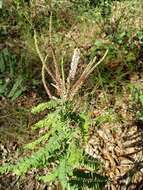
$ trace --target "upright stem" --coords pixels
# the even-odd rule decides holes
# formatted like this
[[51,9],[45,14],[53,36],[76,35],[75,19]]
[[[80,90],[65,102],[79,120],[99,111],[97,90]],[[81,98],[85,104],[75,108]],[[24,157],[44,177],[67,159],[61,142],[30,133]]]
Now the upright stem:
[[52,43],[52,10],[50,10],[50,14],[49,29],[49,42],[52,54],[54,64],[55,70],[55,78],[57,90],[59,95],[61,95],[61,77],[59,67],[56,56],[55,50]]
[[45,68],[43,64],[42,66],[42,72],[41,70],[42,76],[42,81],[47,94],[48,94],[48,95],[51,100],[52,96],[51,93],[49,89],[46,84],[45,73]]
[[46,63],[47,55],[45,59],[43,57],[39,49],[37,40],[36,36],[36,32],[34,30],[34,37],[35,47],[38,55],[42,63],[42,72],[41,70],[42,77],[42,81],[47,94],[49,97],[50,98],[52,98],[51,92],[50,91],[46,84],[45,73],[45,68],[46,70],[52,78],[53,76],[51,72],[50,72],[45,63]]
[[94,65],[95,61],[96,61],[96,57],[93,57],[95,58],[91,61],[90,62],[87,66],[83,72],[80,77],[73,86],[71,90],[70,99],[71,100],[72,100],[74,96],[82,85],[83,85],[83,83],[86,79],[91,73],[92,72],[93,72],[96,67],[104,60],[108,52],[108,48],[105,53],[101,59]]

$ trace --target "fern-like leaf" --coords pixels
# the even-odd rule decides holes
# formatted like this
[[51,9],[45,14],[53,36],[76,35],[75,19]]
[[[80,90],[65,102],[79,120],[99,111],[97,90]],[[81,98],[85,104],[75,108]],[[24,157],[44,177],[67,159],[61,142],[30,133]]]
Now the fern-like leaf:
[[83,166],[85,166],[85,167],[94,171],[99,169],[101,164],[100,164],[99,160],[98,160],[92,156],[86,153],[84,153]]
[[59,115],[58,112],[52,112],[54,113],[49,113],[46,117],[39,121],[35,124],[32,126],[32,128],[33,130],[42,128],[46,128],[52,126],[55,122],[56,124],[59,119]]
[[58,169],[58,177],[61,183],[62,187],[63,190],[65,190],[65,189],[67,186],[68,181],[67,178],[67,166],[68,168],[66,158],[62,158],[60,161],[60,163]]
[[97,190],[101,189],[106,184],[107,180],[107,178],[98,174],[94,172],[81,170],[79,169],[75,169],[73,173],[73,177],[72,178],[69,182],[71,186],[78,187],[78,189],[88,189],[86,188]]
[[47,109],[50,109],[48,110],[56,108],[60,103],[61,101],[58,99],[54,100],[50,100],[49,102],[42,103],[37,106],[33,108],[32,107],[31,113],[36,114],[41,112]]
[[36,140],[30,143],[25,145],[24,148],[27,149],[33,150],[38,146],[40,145],[41,142],[41,144],[46,142],[49,138],[51,134],[51,132],[47,132],[46,134],[40,137]]

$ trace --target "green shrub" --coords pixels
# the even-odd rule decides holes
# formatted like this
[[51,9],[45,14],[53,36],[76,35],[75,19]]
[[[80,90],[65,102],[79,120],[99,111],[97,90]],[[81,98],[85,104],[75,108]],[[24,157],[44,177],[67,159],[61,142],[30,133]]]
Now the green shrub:
[[17,164],[13,165],[6,165],[0,168],[0,172],[3,173],[12,172],[17,175],[23,175],[33,168],[37,169],[41,169],[47,171],[47,175],[43,176],[38,175],[38,179],[48,183],[52,182],[59,181],[63,189],[83,189],[86,187],[94,189],[99,189],[106,184],[107,178],[100,175],[96,172],[100,169],[100,163],[92,156],[88,154],[85,150],[87,142],[90,123],[90,119],[86,114],[73,111],[72,104],[69,102],[64,102],[59,99],[55,99],[45,103],[42,103],[32,109],[33,114],[38,114],[42,111],[49,110],[47,114],[43,119],[34,124],[33,129],[39,129],[43,130],[42,134],[40,135],[38,139],[26,145],[24,149],[28,149],[32,150],[31,156],[26,157],[20,160]]
[[[89,136],[88,136],[90,124],[90,118],[86,112],[80,112],[80,110],[75,108],[75,97],[85,81],[88,77],[105,58],[108,52],[108,48],[103,56],[96,63],[96,56],[89,62],[77,78],[76,76],[80,57],[80,52],[79,48],[75,48],[72,58],[68,75],[66,75],[63,61],[58,62],[55,49],[52,40],[51,33],[52,15],[51,13],[49,28],[50,44],[50,50],[52,55],[53,65],[53,71],[47,63],[47,56],[43,55],[40,49],[36,31],[34,31],[34,36],[35,48],[42,64],[41,74],[42,78],[42,81],[48,96],[51,100],[49,102],[43,103],[32,109],[32,113],[36,114],[40,114],[40,112],[48,110],[44,118],[37,122],[33,127],[33,129],[40,129],[43,131],[40,135],[38,139],[25,146],[25,148],[31,149],[31,155],[23,158],[13,165],[7,164],[4,166],[0,167],[0,172],[3,173],[11,172],[17,175],[23,175],[33,168],[44,170],[44,174],[47,170],[48,175],[44,176],[40,176],[37,178],[46,182],[54,182],[59,181],[63,189],[78,189],[91,188],[98,189],[104,186],[107,180],[106,177],[97,174],[99,163],[93,156],[88,154],[86,150]],[[53,93],[47,84],[46,77],[47,73],[52,80],[51,86],[55,88],[57,99],[53,94]]]

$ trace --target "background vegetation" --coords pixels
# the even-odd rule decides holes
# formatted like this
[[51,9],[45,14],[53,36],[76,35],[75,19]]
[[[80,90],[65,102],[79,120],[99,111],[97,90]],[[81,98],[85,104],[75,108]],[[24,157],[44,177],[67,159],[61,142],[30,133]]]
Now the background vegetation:
[[[8,180],[10,188],[17,189],[92,189],[119,189],[142,188],[143,181],[142,174],[142,138],[143,106],[142,83],[143,61],[143,4],[142,0],[63,0],[0,0],[0,97],[1,113],[0,120],[1,142],[1,165],[0,170],[2,174],[0,178],[2,182],[0,188],[8,189],[4,181]],[[31,187],[27,187],[28,175],[32,179]],[[125,145],[132,139],[131,148]],[[36,131],[32,133],[30,129],[31,124]],[[25,137],[30,144],[24,144]],[[33,117],[32,112],[38,115]],[[121,152],[120,156],[117,152]]]

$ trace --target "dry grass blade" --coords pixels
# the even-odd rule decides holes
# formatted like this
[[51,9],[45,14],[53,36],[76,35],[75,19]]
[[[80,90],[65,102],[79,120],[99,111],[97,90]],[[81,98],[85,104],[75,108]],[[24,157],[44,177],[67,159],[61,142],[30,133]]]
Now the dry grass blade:
[[[103,56],[91,69],[89,69],[89,72],[87,73],[88,76],[90,73],[92,73],[94,70],[100,63],[103,62],[104,59],[104,60],[108,53],[108,48]],[[92,65],[94,64],[94,62],[93,63]],[[95,61],[93,60],[93,61]]]

